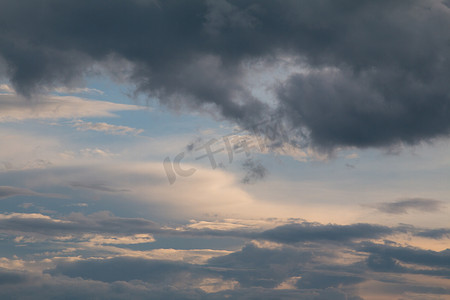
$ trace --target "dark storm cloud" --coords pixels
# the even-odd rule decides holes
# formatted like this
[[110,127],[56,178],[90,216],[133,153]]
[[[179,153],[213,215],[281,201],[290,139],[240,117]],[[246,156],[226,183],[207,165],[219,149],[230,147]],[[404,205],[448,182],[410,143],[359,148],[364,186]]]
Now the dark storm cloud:
[[306,134],[314,146],[326,151],[339,146],[367,147],[392,145],[401,142],[410,144],[450,134],[450,108],[448,78],[450,74],[450,10],[446,1],[432,0],[368,1],[334,0],[312,1],[226,0],[162,1],[134,1],[106,0],[86,1],[28,0],[24,1],[4,0],[0,12],[0,56],[5,61],[6,76],[20,93],[29,95],[55,85],[75,85],[84,74],[89,73],[94,62],[106,66],[121,59],[131,63],[130,73],[118,75],[134,84],[137,91],[160,98],[161,102],[176,108],[188,107],[218,110],[224,117],[243,125],[252,124],[272,113],[266,104],[253,96],[242,79],[247,66],[258,62],[268,66],[277,64],[282,56],[291,56],[308,71],[290,76],[275,89],[278,102],[276,110],[285,116],[285,121],[295,126],[300,134]]
[[375,208],[382,212],[392,214],[405,214],[412,210],[423,212],[435,212],[440,210],[443,206],[443,203],[444,202],[432,199],[416,198],[411,198],[409,199],[405,199],[394,202],[386,202],[375,205]]
[[[64,4],[58,1],[30,1],[19,5],[13,1],[3,2],[1,15],[2,22],[1,27],[5,33],[1,35],[2,47],[0,51],[8,66],[8,76],[18,91],[27,95],[49,85],[70,84],[80,78],[93,61],[99,62],[107,60],[112,56],[128,60],[134,66],[129,78],[137,86],[137,90],[159,97],[169,104],[177,105],[179,99],[189,106],[197,106],[203,103],[215,103],[223,115],[232,118],[243,118],[246,110],[253,109],[257,115],[265,106],[254,99],[240,82],[241,71],[237,64],[246,54],[240,53],[238,41],[244,42],[247,34],[237,39],[234,35],[244,29],[252,26],[238,8],[229,10],[230,5],[224,2],[216,4],[205,1],[115,1],[69,1]],[[222,38],[220,31],[223,26],[232,28],[228,41]],[[232,101],[235,97],[247,100],[242,104]]]

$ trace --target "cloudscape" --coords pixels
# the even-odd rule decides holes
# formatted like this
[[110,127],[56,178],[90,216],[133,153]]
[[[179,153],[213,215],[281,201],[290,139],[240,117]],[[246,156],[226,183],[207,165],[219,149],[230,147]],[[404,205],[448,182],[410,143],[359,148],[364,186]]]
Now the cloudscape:
[[0,0],[0,299],[248,299],[363,300],[450,299],[450,0],[315,0],[20,0]]

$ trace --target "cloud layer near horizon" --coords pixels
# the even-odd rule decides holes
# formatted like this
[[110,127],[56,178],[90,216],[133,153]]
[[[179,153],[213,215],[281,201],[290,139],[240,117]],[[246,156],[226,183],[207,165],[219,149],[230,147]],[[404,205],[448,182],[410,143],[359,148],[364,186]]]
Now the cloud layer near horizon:
[[[75,299],[90,297],[125,299],[129,293],[137,299],[220,299],[231,297],[242,299],[257,295],[262,299],[282,298],[288,299],[364,299],[377,284],[386,284],[386,275],[390,278],[389,285],[407,295],[418,295],[425,294],[432,299],[449,293],[450,267],[448,250],[436,251],[394,243],[387,239],[400,233],[412,236],[422,230],[411,227],[390,227],[366,224],[355,224],[345,225],[310,223],[290,220],[233,220],[249,227],[230,229],[230,221],[222,220],[222,228],[216,222],[214,230],[208,229],[204,221],[202,227],[187,225],[179,227],[162,226],[149,220],[140,218],[121,218],[105,212],[91,215],[75,214],[59,219],[41,214],[0,214],[0,232],[4,237],[13,238],[16,245],[32,245],[34,249],[51,250],[46,252],[32,251],[33,259],[0,258],[0,294],[4,297],[25,297],[33,292],[43,299],[50,296],[54,297],[66,293]],[[179,238],[212,238],[218,240],[232,237],[241,239],[245,245],[239,249],[231,250],[158,248],[158,242],[166,237]],[[390,298],[390,288],[386,288],[380,296]],[[432,277],[435,281],[419,280],[420,276],[425,279]],[[438,287],[435,282],[439,279],[444,285]],[[264,230],[267,225],[276,227]],[[74,290],[75,285],[80,287],[79,291]],[[408,280],[408,276],[419,276]],[[285,225],[276,226],[277,222]]]

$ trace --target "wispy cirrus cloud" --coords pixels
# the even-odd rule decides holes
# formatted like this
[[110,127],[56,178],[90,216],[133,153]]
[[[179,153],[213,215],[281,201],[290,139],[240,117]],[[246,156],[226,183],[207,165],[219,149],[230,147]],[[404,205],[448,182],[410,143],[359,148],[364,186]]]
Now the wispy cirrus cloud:
[[114,193],[121,192],[126,192],[131,190],[128,189],[120,188],[113,186],[109,186],[106,184],[99,182],[90,183],[76,182],[72,182],[74,183],[70,183],[70,186],[74,188],[81,188],[93,190],[96,190],[104,192],[110,192]]
[[79,88],[61,87],[57,87],[52,90],[52,91],[63,94],[77,94],[81,93],[92,94],[98,94],[102,95],[105,93],[104,92],[98,89],[92,88]]
[[67,198],[67,196],[59,194],[53,193],[41,193],[28,189],[9,186],[0,186],[0,199],[5,198],[17,196],[32,196],[39,197],[60,198]]
[[79,121],[75,122],[72,126],[81,131],[95,131],[102,132],[114,135],[137,135],[143,132],[145,130],[133,128],[126,126],[109,124],[104,122],[96,123],[91,122],[87,122],[79,120]]
[[27,120],[46,119],[50,120],[63,119],[70,119],[88,117],[110,117],[115,116],[113,112],[136,110],[141,110],[145,108],[136,105],[120,104],[111,102],[91,100],[72,96],[54,96],[50,95],[37,97],[32,100],[13,94],[0,94],[0,123],[9,122],[14,122]]
[[391,214],[406,214],[411,211],[424,212],[436,212],[441,210],[444,206],[442,201],[432,199],[420,198],[410,198],[406,199],[402,199],[394,202],[387,202],[379,203],[372,206],[381,212]]

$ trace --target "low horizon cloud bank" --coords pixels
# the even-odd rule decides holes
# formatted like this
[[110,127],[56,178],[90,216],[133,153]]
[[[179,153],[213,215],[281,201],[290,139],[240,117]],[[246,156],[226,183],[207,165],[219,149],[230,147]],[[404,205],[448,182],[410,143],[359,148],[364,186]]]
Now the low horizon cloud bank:
[[[39,293],[39,300],[67,293],[77,299],[82,296],[103,298],[114,295],[115,299],[126,299],[125,293],[136,295],[136,299],[179,299],[219,299],[229,297],[245,298],[254,293],[262,299],[281,297],[285,299],[322,299],[364,299],[365,285],[383,284],[382,276],[425,276],[441,279],[450,284],[450,250],[434,251],[390,242],[388,237],[406,233],[411,237],[419,235],[424,230],[410,226],[389,227],[371,224],[336,225],[286,220],[284,225],[278,225],[273,219],[273,229],[264,229],[256,225],[245,228],[227,229],[226,222],[222,223],[224,229],[217,229],[201,228],[161,226],[147,219],[118,217],[106,212],[90,215],[72,214],[64,218],[57,219],[41,214],[0,214],[0,233],[11,237],[16,245],[33,245],[38,246],[29,258],[0,258],[0,293],[3,297],[20,296],[25,297],[33,292]],[[210,238],[226,240],[231,237],[240,239],[243,246],[237,250],[223,252],[206,249],[180,250],[158,247],[158,240],[168,238]],[[409,293],[426,294],[433,297],[450,293],[450,287],[439,287],[427,282],[418,283],[414,289],[398,278],[390,284]],[[57,252],[40,253],[39,249],[58,247],[62,240],[65,246]],[[92,287],[84,291],[73,291],[74,285]],[[114,290],[121,285],[123,293]]]

